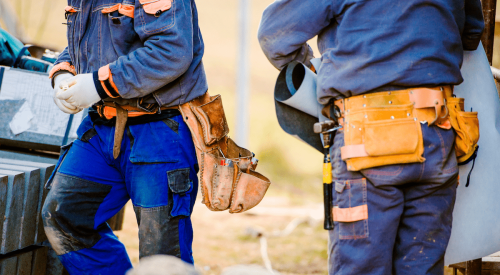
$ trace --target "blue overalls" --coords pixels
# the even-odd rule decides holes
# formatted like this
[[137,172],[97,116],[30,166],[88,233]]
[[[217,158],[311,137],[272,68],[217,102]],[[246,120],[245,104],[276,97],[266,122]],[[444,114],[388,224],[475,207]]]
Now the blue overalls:
[[[321,66],[316,69],[318,76],[317,85],[318,101],[325,105],[334,100],[370,93],[408,89],[412,87],[434,87],[459,84],[463,81],[460,71],[464,51],[477,49],[484,26],[480,0],[412,0],[402,1],[382,0],[378,1],[360,0],[318,0],[313,3],[299,0],[277,0],[264,11],[259,31],[259,42],[266,56],[277,69],[281,69],[291,61],[299,61],[309,66],[313,53],[306,41],[318,35],[318,45],[321,55]],[[341,148],[344,144],[344,131],[338,131],[331,150],[333,179],[333,207],[345,209],[359,207],[368,209],[367,217],[357,221],[335,222],[335,229],[330,231],[329,262],[329,274],[341,275],[356,274],[384,275],[417,274],[444,274],[444,254],[451,234],[452,216],[458,179],[457,161],[454,149],[455,134],[453,130],[446,130],[422,121],[424,152],[425,162],[382,166],[355,172],[349,171],[341,157]]]
[[[140,257],[158,254],[173,255],[193,265],[192,246],[193,232],[190,218],[198,191],[198,168],[195,150],[190,131],[177,110],[170,109],[159,111],[155,114],[129,118],[125,128],[119,156],[115,160],[113,153],[115,134],[114,119],[107,120],[99,116],[95,109],[91,109],[89,116],[85,117],[77,132],[79,138],[71,144],[64,147],[56,170],[47,184],[50,190],[43,208],[44,227],[51,245],[70,274],[123,274],[132,267],[124,246],[113,233],[106,221],[117,213],[131,198],[139,227]],[[208,90],[202,62],[203,43],[198,26],[196,8],[193,0],[160,0],[156,1],[132,0],[68,0],[68,45],[56,63],[69,62],[78,74],[96,72],[107,64],[120,97],[111,99],[121,105],[158,110],[163,107],[180,105],[204,94]],[[151,11],[151,6],[160,8],[156,13]]]

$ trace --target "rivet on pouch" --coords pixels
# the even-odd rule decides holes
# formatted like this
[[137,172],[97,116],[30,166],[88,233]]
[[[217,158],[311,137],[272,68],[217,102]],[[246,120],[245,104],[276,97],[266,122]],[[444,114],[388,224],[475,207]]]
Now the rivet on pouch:
[[355,128],[355,125],[352,125],[352,128]]
[[366,98],[366,95],[364,95],[363,98]]
[[366,115],[363,117],[368,118],[368,116]]
[[410,113],[407,113],[407,116],[410,116]]
[[363,107],[366,107],[366,104],[363,104]]
[[392,101],[389,101],[389,104],[392,104]]
[[391,92],[388,92],[388,95],[391,95]]
[[391,116],[391,119],[394,119],[394,116]]
[[414,121],[417,121],[417,118],[414,118]]
[[359,128],[359,131],[362,131],[362,128]]

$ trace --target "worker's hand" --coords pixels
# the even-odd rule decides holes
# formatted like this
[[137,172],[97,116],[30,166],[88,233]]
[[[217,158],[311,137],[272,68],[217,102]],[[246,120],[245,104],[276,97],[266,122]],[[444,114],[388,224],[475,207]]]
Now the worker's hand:
[[65,80],[73,77],[73,74],[69,73],[63,73],[65,74],[60,74],[55,76],[54,83],[54,94],[53,98],[54,102],[59,108],[62,111],[69,114],[75,114],[83,110],[82,108],[78,108],[65,101],[60,99],[56,97],[56,95],[60,89],[59,86],[61,82]]
[[60,82],[59,86],[59,90],[57,91],[55,96],[59,99],[63,100],[75,107],[80,108],[87,108],[91,106],[101,100],[94,83],[93,74],[89,73],[87,74],[80,74],[70,78],[64,80]]

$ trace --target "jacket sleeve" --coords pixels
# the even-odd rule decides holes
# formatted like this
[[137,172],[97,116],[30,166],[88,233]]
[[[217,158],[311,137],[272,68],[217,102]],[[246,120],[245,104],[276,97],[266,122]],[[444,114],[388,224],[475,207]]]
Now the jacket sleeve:
[[161,0],[157,1],[143,0],[135,0],[134,21],[134,28],[143,43],[143,46],[125,56],[121,56],[115,61],[99,69],[98,76],[100,81],[110,81],[106,83],[107,90],[115,90],[108,93],[111,97],[133,98],[144,97],[175,80],[187,71],[193,59],[193,34],[191,0]]
[[72,62],[68,51],[68,47],[66,47],[60,54],[58,57],[58,58],[54,64],[55,65],[57,65],[61,63],[66,62],[72,64]]
[[464,9],[466,13],[466,20],[464,30],[462,34],[462,42],[464,50],[473,51],[471,50],[476,50],[479,44],[484,27],[485,26],[483,17],[482,8],[480,0],[465,0],[465,5]]
[[269,60],[276,68],[280,70],[287,64],[292,61],[298,61],[310,66],[310,61],[313,57],[313,51],[306,42],[316,36],[322,29],[330,24],[333,14],[332,0],[318,0],[311,4],[310,1],[298,0],[277,0],[264,11],[258,33],[258,37],[261,48]]

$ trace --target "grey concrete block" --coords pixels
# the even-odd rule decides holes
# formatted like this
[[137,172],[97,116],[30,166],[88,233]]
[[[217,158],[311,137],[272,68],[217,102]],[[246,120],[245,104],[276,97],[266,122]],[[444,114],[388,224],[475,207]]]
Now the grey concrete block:
[[41,247],[33,251],[32,266],[31,275],[45,275],[46,273],[47,266],[48,248],[49,247]]
[[14,171],[25,172],[25,187],[23,213],[22,212],[23,220],[21,228],[20,244],[19,249],[35,244],[35,238],[37,231],[37,225],[38,207],[40,191],[40,169],[34,167],[18,165],[4,164],[0,164],[0,169],[6,169]]
[[7,196],[6,203],[6,209],[3,223],[2,234],[0,249],[0,254],[5,254],[17,250],[19,246],[19,241],[21,230],[23,205],[24,203],[25,177],[23,172],[19,172],[0,169],[0,175],[8,175],[8,189],[6,195]]
[[40,191],[38,201],[37,213],[39,213],[36,219],[36,232],[35,243],[39,244],[47,239],[43,227],[43,223],[41,215],[41,212],[43,205],[44,200],[47,195],[48,191],[44,189],[44,184],[48,181],[56,166],[52,163],[37,162],[21,160],[14,159],[0,158],[0,164],[7,164],[25,166],[40,168]]
[[31,271],[32,263],[33,251],[28,251],[30,252],[23,253],[17,256],[18,259],[17,264],[17,271],[16,275],[30,275]]
[[12,275],[16,274],[17,262],[17,258],[16,256],[12,256],[12,257],[1,259],[0,260],[0,275]]
[[4,223],[4,219],[7,215],[6,210],[7,212],[7,200],[8,196],[7,196],[9,184],[8,176],[6,175],[0,175],[0,227],[0,248],[1,246],[1,236],[3,231]]

